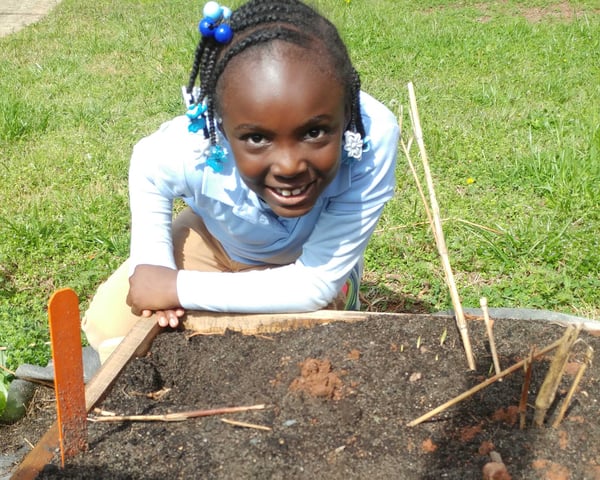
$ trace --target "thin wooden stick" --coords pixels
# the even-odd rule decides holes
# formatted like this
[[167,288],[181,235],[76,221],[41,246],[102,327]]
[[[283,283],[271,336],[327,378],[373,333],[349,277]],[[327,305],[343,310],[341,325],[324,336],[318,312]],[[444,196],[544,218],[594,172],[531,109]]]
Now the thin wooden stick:
[[33,383],[41,385],[45,387],[54,388],[54,382],[52,381],[48,381],[34,378],[25,376],[18,376],[14,377],[16,378],[27,381]]
[[473,355],[466,321],[450,263],[440,218],[439,206],[436,197],[433,182],[423,138],[419,117],[414,89],[412,82],[408,82],[408,86],[410,105],[409,111],[415,139],[419,148],[424,169],[427,186],[429,191],[431,208],[433,217],[434,229],[434,235],[445,273],[446,282],[449,288],[452,301],[455,313],[457,325],[460,333],[467,358],[468,365],[471,370],[475,370],[475,363]]
[[594,351],[592,347],[588,346],[586,353],[584,362],[579,368],[577,372],[576,376],[566,397],[562,404],[561,409],[557,417],[552,426],[553,428],[557,428],[561,422],[570,404],[572,398],[588,366],[591,365]]
[[543,426],[544,421],[547,411],[553,402],[559,385],[562,378],[569,354],[582,328],[581,324],[575,326],[570,324],[564,334],[559,347],[553,358],[546,376],[536,398],[535,406],[535,410],[533,422],[534,426],[539,427]]
[[95,417],[87,417],[90,422],[113,422],[136,421],[162,421],[166,422],[181,421],[191,418],[220,415],[224,414],[244,412],[252,410],[261,410],[267,407],[263,404],[258,405],[234,407],[229,407],[205,410],[203,409],[165,414],[151,415],[122,415]]
[[[405,144],[402,140],[400,144],[408,163],[416,185],[420,197],[424,206],[427,218],[433,234],[435,239],[436,231],[433,219],[429,205],[426,199],[425,194],[411,157],[409,149],[410,147]],[[437,238],[436,241],[437,244]]]
[[123,422],[150,422],[152,421],[169,422],[183,421],[189,418],[186,415],[177,413],[172,413],[168,414],[148,415],[120,415],[96,417],[92,417],[88,416],[88,421],[94,423]]
[[480,305],[482,310],[487,333],[492,357],[495,371],[497,375],[501,370],[496,349],[495,341],[493,333],[493,324],[489,316],[487,298],[483,296],[480,300]]
[[10,375],[15,376],[16,378],[16,376],[15,372],[0,364],[0,369],[1,369]]
[[235,426],[246,428],[256,429],[266,431],[272,431],[272,428],[270,427],[244,422],[238,421],[222,418],[221,421],[228,424]]
[[[436,233],[430,208],[425,196],[420,180],[410,154],[410,152],[412,145],[413,137],[409,138],[407,144],[401,136],[399,143],[405,155],[415,182],[420,197],[424,206],[428,222],[435,236]],[[400,105],[398,117],[398,122],[401,134],[403,131],[403,121],[404,117],[402,104]]]
[[[4,371],[8,374],[14,377],[19,379],[24,380],[41,385],[52,388],[54,388],[54,381],[47,381],[39,379],[23,376],[18,376],[15,372],[0,364],[0,369]],[[5,348],[0,350],[7,350]]]
[[116,413],[109,411],[103,410],[99,408],[94,408],[93,410],[97,415],[106,416],[112,416],[112,417],[116,416]]
[[525,374],[524,383],[523,383],[519,407],[520,421],[520,428],[521,430],[525,429],[526,425],[526,413],[528,394],[532,375],[535,347],[531,347],[530,353],[526,362],[524,366]]
[[[408,423],[407,426],[415,426],[429,419],[439,413],[467,398],[495,382],[500,378],[504,377],[523,367],[523,365],[529,360],[525,359],[504,370],[497,375],[491,377],[467,391],[461,394],[453,399],[434,409],[420,417]],[[533,358],[537,358],[557,348],[562,343],[562,339],[561,339],[546,347],[535,354]]]

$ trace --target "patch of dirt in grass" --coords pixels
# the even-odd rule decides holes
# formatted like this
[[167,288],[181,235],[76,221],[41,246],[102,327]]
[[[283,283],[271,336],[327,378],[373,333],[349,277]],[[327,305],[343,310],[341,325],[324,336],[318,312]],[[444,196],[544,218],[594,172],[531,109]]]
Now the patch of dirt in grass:
[[[484,2],[473,5],[481,14],[477,19],[478,22],[483,23],[489,22],[501,12],[506,15],[519,16],[524,18],[528,21],[534,23],[549,20],[555,20],[569,22],[582,17],[587,13],[591,13],[596,14],[600,13],[600,9],[586,10],[576,6],[567,1],[553,2],[555,3],[548,2],[543,6],[530,6],[519,4],[511,4],[505,0],[501,0],[497,2]],[[465,8],[465,4],[457,4],[453,5],[444,5],[431,10],[451,8]]]
[[[414,428],[406,424],[483,381],[490,373],[492,365],[483,322],[470,321],[471,339],[476,356],[477,370],[469,372],[460,339],[452,319],[422,315],[392,316],[355,323],[332,323],[328,325],[265,336],[245,336],[237,333],[215,336],[189,336],[189,332],[166,332],[157,337],[148,355],[130,362],[100,407],[118,414],[158,414],[224,407],[265,404],[266,409],[173,422],[89,423],[89,450],[69,460],[64,471],[55,464],[47,466],[40,478],[149,479],[178,478],[228,479],[233,478],[288,479],[304,478],[351,479],[479,479],[493,452],[499,453],[513,479],[596,479],[600,470],[600,426],[598,422],[600,383],[598,368],[589,368],[562,423],[556,428],[550,427],[572,381],[586,345],[600,349],[600,339],[583,332],[549,415],[548,424],[541,428],[531,427],[535,397],[546,375],[551,354],[535,363],[529,396],[526,429],[520,430],[518,407],[524,376],[520,370]],[[501,366],[505,368],[526,357],[533,344],[541,348],[562,337],[564,328],[547,322],[496,321],[495,331]],[[269,431],[223,423],[222,418],[270,428]]]
[[550,4],[543,7],[522,7],[522,14],[529,22],[538,22],[547,19],[553,19],[565,21],[571,21],[582,16],[584,12],[579,10],[568,2],[566,1]]

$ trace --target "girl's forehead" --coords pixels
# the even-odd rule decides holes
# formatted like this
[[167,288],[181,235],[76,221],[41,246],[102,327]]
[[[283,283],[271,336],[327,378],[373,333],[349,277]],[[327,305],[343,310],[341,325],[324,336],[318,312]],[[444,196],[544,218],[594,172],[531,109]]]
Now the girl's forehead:
[[266,54],[251,59],[247,57],[242,61],[232,65],[222,76],[222,85],[219,91],[219,110],[222,117],[242,123],[269,124],[270,116],[279,118],[276,123],[287,124],[303,124],[311,118],[322,116],[331,118],[345,115],[345,91],[338,79],[317,62],[309,62],[306,56],[284,55],[282,51],[272,54]]
[[[282,40],[276,40],[271,42],[254,45],[231,59],[218,81],[216,94],[220,96],[222,89],[246,80],[251,77],[261,76],[265,73],[273,74],[277,71],[279,75],[285,76],[288,71],[303,68],[316,75],[315,80],[323,75],[329,76],[338,80],[341,86],[342,80],[336,72],[330,57],[319,48],[307,48]],[[267,72],[261,71],[267,69]]]

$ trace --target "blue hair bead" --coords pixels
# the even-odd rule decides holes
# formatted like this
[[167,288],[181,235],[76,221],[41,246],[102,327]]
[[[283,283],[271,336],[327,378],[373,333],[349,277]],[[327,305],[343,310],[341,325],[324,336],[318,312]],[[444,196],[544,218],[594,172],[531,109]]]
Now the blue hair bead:
[[203,11],[204,16],[216,21],[221,17],[222,13],[222,7],[215,1],[210,1],[205,4]]
[[230,42],[234,34],[228,22],[232,14],[232,10],[230,8],[221,6],[215,1],[208,1],[203,8],[203,18],[198,25],[198,29],[202,36],[206,38],[214,38],[219,44],[226,44]]
[[233,32],[230,26],[226,24],[220,24],[214,31],[214,37],[216,41],[222,44],[226,44],[230,42],[233,37]]
[[198,29],[202,36],[207,37],[212,37],[214,34],[214,23],[211,19],[206,17],[202,19],[199,23]]

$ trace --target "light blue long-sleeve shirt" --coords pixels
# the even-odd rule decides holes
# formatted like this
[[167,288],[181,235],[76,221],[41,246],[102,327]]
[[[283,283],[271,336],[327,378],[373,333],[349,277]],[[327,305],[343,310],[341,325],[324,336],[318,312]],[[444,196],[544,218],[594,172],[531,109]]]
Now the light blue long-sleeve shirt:
[[[140,141],[134,148],[130,169],[130,202],[132,215],[131,268],[141,264],[158,265],[175,268],[171,232],[173,199],[181,198],[202,218],[208,230],[222,245],[232,259],[244,263],[282,265],[264,270],[237,272],[204,272],[180,270],[177,277],[177,293],[181,305],[188,309],[229,312],[268,313],[313,311],[327,306],[336,296],[352,268],[361,258],[386,202],[394,195],[395,167],[399,130],[395,116],[384,106],[363,91],[360,98],[363,121],[370,145],[360,159],[348,159],[344,151],[338,174],[322,194],[311,211],[301,217],[291,218],[279,217],[244,184],[230,155],[221,172],[215,172],[206,164],[203,154],[208,143],[201,133],[190,133],[187,128],[189,121],[184,115],[162,125],[158,131]],[[224,137],[219,141],[230,152]]]

